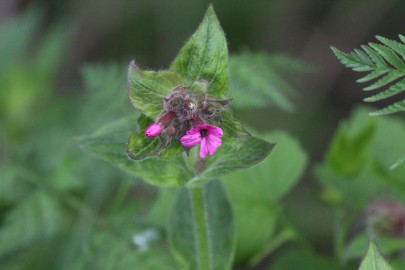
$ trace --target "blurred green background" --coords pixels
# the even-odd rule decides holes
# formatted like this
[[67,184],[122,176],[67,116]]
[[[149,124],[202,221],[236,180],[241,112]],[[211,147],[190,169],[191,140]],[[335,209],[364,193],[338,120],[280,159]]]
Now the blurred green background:
[[[165,269],[174,264],[165,244],[158,241],[154,252],[133,256],[122,255],[132,244],[133,227],[127,229],[128,219],[136,223],[135,231],[142,235],[148,232],[149,224],[145,218],[158,194],[158,190],[126,175],[106,163],[93,159],[79,149],[74,138],[94,131],[105,124],[126,115],[137,113],[128,103],[126,88],[126,66],[135,57],[141,68],[165,69],[200,22],[208,5],[212,2],[227,37],[231,58],[231,83],[230,96],[236,98],[233,107],[235,116],[257,133],[285,130],[299,141],[309,158],[307,166],[299,182],[283,200],[283,209],[296,228],[310,244],[309,250],[327,258],[333,257],[334,214],[322,198],[322,185],[316,181],[313,166],[323,161],[339,123],[351,114],[366,95],[355,81],[359,76],[341,66],[330,49],[331,45],[349,52],[379,35],[395,40],[403,32],[405,24],[405,2],[401,0],[250,0],[219,1],[109,0],[62,1],[42,0],[1,0],[0,8],[0,269]],[[246,266],[244,259],[240,258],[240,269],[267,269],[284,254],[282,248],[253,266]],[[157,229],[146,235],[154,239],[164,239],[164,225],[157,209],[151,221]],[[403,115],[395,115],[402,121],[386,131],[400,143],[403,137]],[[258,88],[245,101],[244,90],[248,86]],[[324,170],[317,168],[317,176],[328,174]],[[138,268],[127,268],[123,265],[143,265]],[[277,269],[298,269],[282,267],[281,261]],[[377,106],[384,107],[388,103],[380,102]],[[122,244],[112,248],[117,241]]]

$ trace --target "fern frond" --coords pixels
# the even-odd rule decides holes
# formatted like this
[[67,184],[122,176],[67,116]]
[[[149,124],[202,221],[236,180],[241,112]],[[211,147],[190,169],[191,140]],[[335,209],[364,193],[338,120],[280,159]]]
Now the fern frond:
[[386,46],[391,48],[397,53],[405,60],[405,45],[401,43],[394,40],[391,40],[380,36],[376,36],[377,40],[378,40]]
[[[381,43],[369,43],[360,47],[363,50],[357,49],[350,53],[345,53],[333,47],[331,48],[339,61],[347,67],[357,72],[369,72],[367,75],[357,80],[357,82],[362,83],[373,81],[370,85],[363,88],[364,91],[382,90],[382,91],[370,97],[365,98],[364,101],[369,102],[375,102],[395,96],[405,91],[405,36],[399,35],[400,42],[379,36],[375,37]],[[370,115],[382,115],[405,111],[405,98],[392,104],[376,112],[370,113]],[[382,88],[386,88],[384,91]]]
[[397,102],[382,109],[375,112],[370,113],[371,116],[377,116],[389,114],[396,112],[405,111],[405,98],[404,100]]

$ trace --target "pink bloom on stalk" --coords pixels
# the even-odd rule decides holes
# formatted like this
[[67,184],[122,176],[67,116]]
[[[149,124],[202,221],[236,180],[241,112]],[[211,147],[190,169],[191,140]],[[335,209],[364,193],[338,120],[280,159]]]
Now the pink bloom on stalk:
[[162,126],[160,124],[154,123],[146,129],[145,136],[149,138],[153,138],[159,135],[162,131]]
[[209,155],[213,155],[216,151],[218,147],[222,144],[222,140],[219,138],[223,136],[223,130],[218,127],[205,124],[202,124],[188,131],[185,136],[182,137],[180,141],[185,147],[189,148],[193,147],[198,144],[200,144],[200,157],[205,158]]

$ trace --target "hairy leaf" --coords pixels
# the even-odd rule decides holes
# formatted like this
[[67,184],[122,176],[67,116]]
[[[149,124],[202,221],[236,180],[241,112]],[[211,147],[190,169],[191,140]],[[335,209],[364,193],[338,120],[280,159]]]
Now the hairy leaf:
[[148,138],[145,136],[145,132],[148,126],[150,126],[154,121],[144,115],[141,115],[138,120],[139,130],[132,133],[128,140],[127,151],[129,157],[134,160],[141,160],[155,156],[158,156],[162,159],[169,160],[175,157],[184,151],[183,147],[179,142],[174,139],[171,143],[164,144],[160,138],[161,137],[152,138]]
[[211,5],[207,11],[203,20],[200,26],[183,47],[173,62],[170,69],[180,74],[191,83],[197,80],[205,80],[209,83],[208,96],[216,98],[226,98],[228,89],[228,52],[227,45],[224,33],[215,14],[213,7]]
[[131,174],[142,178],[146,181],[154,185],[167,186],[180,185],[184,184],[187,180],[192,178],[192,171],[189,170],[183,155],[180,156],[170,161],[161,160],[157,158],[152,158],[142,161],[133,161],[128,158],[126,151],[128,138],[133,131],[136,121],[136,117],[127,117],[113,123],[102,128],[98,131],[91,135],[79,137],[78,142],[83,149],[96,157],[107,161]]
[[131,64],[128,70],[129,92],[129,97],[133,105],[146,115],[153,119],[163,112],[163,99],[167,97],[172,91],[172,90],[178,86],[185,86],[187,84],[181,76],[174,72],[170,71],[162,71],[158,72],[152,71],[143,71],[133,64]]
[[228,111],[224,111],[222,114],[222,121],[221,128],[223,129],[224,133],[224,141],[232,140],[232,139],[249,136],[249,133],[246,131],[241,123],[233,118],[232,114]]
[[223,144],[213,156],[205,160],[204,168],[200,174],[197,174],[186,184],[190,187],[199,186],[212,179],[233,173],[239,170],[249,168],[264,160],[272,151],[275,145],[264,140],[253,137],[247,137],[245,138],[240,138],[232,140],[228,140],[227,143]]

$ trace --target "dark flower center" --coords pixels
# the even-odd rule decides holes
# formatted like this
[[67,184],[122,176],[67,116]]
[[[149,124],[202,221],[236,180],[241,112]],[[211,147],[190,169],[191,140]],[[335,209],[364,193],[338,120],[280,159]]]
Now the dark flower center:
[[200,132],[201,137],[203,138],[207,137],[209,132],[208,133],[208,129],[202,129]]

